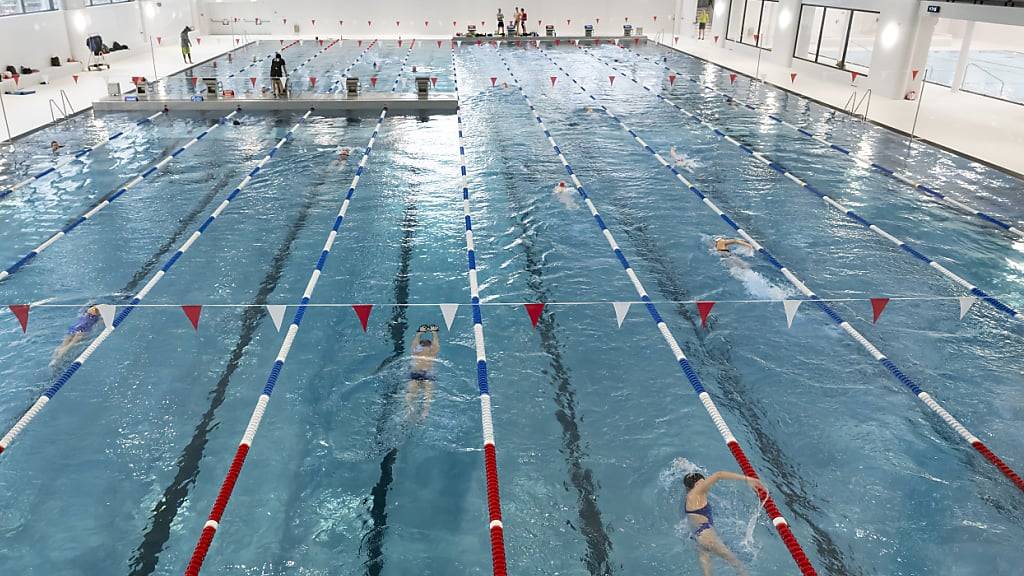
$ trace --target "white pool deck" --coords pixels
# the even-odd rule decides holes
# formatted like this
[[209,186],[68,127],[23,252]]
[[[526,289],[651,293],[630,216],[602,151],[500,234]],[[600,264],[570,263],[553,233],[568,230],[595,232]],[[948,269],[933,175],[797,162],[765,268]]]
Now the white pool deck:
[[[942,86],[927,84],[924,90],[915,135],[926,141],[1020,174],[1024,174],[1024,106],[965,92],[955,93]],[[776,86],[839,108],[843,107],[854,88],[847,84],[821,80],[806,74],[799,75],[796,82],[791,82],[790,69],[767,63],[762,59],[758,77]],[[751,55],[726,48],[716,48],[711,39],[703,41],[680,37],[673,48],[750,76],[755,74],[756,62]],[[868,117],[871,121],[907,133],[911,133],[918,102],[877,97],[872,100]]]

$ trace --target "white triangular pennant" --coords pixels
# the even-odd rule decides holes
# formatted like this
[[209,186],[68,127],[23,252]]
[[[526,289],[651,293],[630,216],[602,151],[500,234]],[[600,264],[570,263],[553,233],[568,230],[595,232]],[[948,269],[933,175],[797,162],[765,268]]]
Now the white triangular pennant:
[[960,311],[960,319],[962,320],[970,309],[978,299],[972,296],[959,297]]
[[462,45],[462,41],[460,40],[459,40],[457,42],[458,47],[460,47],[460,49]]
[[108,328],[112,327],[116,309],[116,305],[106,304],[98,304],[97,307],[100,313],[102,319],[106,327]]
[[613,306],[615,311],[617,323],[619,328],[621,328],[623,321],[627,314],[631,304],[628,302],[613,302]]
[[266,305],[269,314],[277,330],[280,331],[286,309],[286,305],[274,304],[276,305]]
[[496,47],[499,48],[500,48],[502,41],[500,40],[499,39],[496,43]]
[[458,304],[445,303],[447,304],[439,304],[447,329],[450,330],[459,306]]
[[803,301],[801,300],[783,300],[787,322],[787,327],[791,328],[793,320],[799,307]]

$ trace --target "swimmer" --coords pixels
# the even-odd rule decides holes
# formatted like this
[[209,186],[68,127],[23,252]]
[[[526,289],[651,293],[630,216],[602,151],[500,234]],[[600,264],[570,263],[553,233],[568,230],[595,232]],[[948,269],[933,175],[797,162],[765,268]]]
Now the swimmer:
[[411,416],[415,413],[415,407],[417,403],[422,403],[419,417],[422,422],[428,415],[432,398],[433,386],[436,376],[432,370],[433,364],[440,350],[439,327],[435,325],[420,325],[410,345],[412,352],[412,361],[406,395],[407,414]]
[[97,306],[89,306],[78,318],[73,325],[68,328],[67,333],[61,345],[55,349],[50,366],[55,368],[62,360],[69,349],[86,339],[93,328],[100,319],[100,312]]
[[553,193],[560,202],[568,209],[577,209],[578,205],[576,201],[576,192],[573,190],[567,187],[565,181],[560,181],[558,185],[553,189]]
[[50,145],[51,151],[54,155],[59,154],[59,150],[64,147],[64,146],[59,143],[58,141],[54,140],[55,141],[51,141]]
[[753,250],[753,246],[744,240],[735,238],[724,238],[720,237],[715,239],[714,249],[721,254],[727,254],[731,253],[730,246],[741,246]]
[[508,83],[507,82],[503,82],[502,85],[502,89],[508,89],[509,87]]
[[714,528],[713,510],[708,498],[708,493],[716,482],[723,479],[744,481],[754,490],[763,490],[762,484],[755,478],[724,471],[718,471],[706,478],[698,472],[687,474],[683,480],[687,492],[685,497],[683,510],[692,528],[691,538],[696,542],[700,561],[704,576],[712,576],[712,555],[720,557],[733,567],[740,576],[747,576],[747,570],[727,546],[719,538]]
[[590,106],[588,106],[585,108],[585,112],[588,113],[593,113],[594,109]]
[[683,168],[691,172],[694,172],[697,165],[696,161],[687,157],[685,154],[679,154],[677,151],[675,146],[670,147],[670,155],[675,165]]
[[241,122],[239,120],[235,119],[233,119],[232,124],[235,126],[240,126],[241,124]]

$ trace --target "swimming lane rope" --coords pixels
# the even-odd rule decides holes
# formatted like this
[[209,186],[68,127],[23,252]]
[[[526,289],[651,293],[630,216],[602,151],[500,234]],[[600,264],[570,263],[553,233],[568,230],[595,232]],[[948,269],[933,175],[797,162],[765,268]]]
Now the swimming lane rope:
[[[645,305],[663,338],[671,350],[683,373],[709,415],[733,456],[746,476],[757,478],[757,474],[697,374],[693,369],[686,356],[650,298],[646,290],[630,265],[572,167],[568,162],[503,56],[499,55],[507,72],[511,77],[553,150],[565,169],[580,196],[584,201],[605,238]],[[793,559],[804,576],[817,575],[815,570],[774,501],[766,490],[758,489],[758,495],[764,502],[763,506]]]

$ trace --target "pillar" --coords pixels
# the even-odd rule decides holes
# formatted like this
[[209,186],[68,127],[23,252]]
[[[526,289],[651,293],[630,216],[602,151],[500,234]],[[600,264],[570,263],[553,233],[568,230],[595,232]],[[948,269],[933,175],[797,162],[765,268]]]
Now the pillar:
[[873,49],[869,72],[869,86],[876,96],[902,100],[911,81],[911,64],[919,56],[923,45],[925,62],[927,58],[927,48],[931,40],[931,35],[934,30],[934,18],[929,28],[920,28],[919,23],[930,21],[927,17],[936,15],[923,13],[923,6],[915,2],[891,2],[883,7],[879,19],[879,25]]
[[792,65],[794,49],[799,30],[797,25],[800,21],[801,0],[779,0],[778,13],[773,34],[773,48],[769,57],[770,61],[780,66],[787,68]]
[[972,20],[966,22],[962,43],[952,85],[952,91],[957,92],[962,88],[965,77],[970,54],[970,49],[976,22]]

